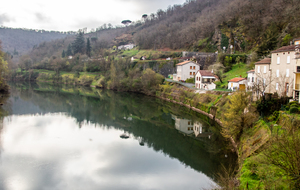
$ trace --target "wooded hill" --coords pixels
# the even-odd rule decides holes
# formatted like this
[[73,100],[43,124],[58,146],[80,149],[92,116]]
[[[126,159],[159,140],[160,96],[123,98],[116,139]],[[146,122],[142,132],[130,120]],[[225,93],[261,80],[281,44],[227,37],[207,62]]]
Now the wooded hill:
[[13,55],[18,55],[30,50],[35,46],[43,42],[46,42],[58,39],[62,39],[66,37],[67,36],[73,35],[76,33],[74,32],[69,32],[47,31],[43,30],[23,29],[17,29],[4,27],[0,27],[0,39],[2,42],[2,47],[4,52],[8,52]]
[[[249,52],[256,51],[259,56],[265,56],[278,47],[289,44],[292,39],[300,36],[300,14],[298,14],[300,9],[300,4],[298,0],[211,0],[189,0],[185,4],[171,6],[166,10],[160,10],[150,15],[144,15],[141,20],[123,28],[103,28],[96,32],[85,34],[84,37],[91,39],[92,57],[99,57],[99,55],[110,54],[105,49],[115,46],[133,42],[137,45],[139,49],[161,49],[165,48],[174,50],[179,49],[183,50],[213,52],[221,51],[224,46],[229,53],[231,44],[234,50],[240,52]],[[29,55],[33,64],[39,63],[46,58],[50,59],[52,56],[61,57],[63,51],[67,50],[68,46],[74,42],[75,37],[68,37],[64,39],[41,44],[32,50]]]

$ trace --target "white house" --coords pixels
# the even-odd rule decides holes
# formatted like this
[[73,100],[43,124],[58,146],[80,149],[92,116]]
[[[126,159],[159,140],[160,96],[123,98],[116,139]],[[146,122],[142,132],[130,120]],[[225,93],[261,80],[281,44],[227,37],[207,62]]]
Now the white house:
[[196,63],[192,61],[185,61],[176,65],[177,67],[177,71],[176,78],[173,77],[173,80],[177,80],[178,81],[183,80],[185,81],[186,79],[193,78],[195,76],[197,71],[200,70],[200,66]]
[[215,86],[214,82],[217,79],[213,72],[213,69],[212,71],[206,70],[198,70],[195,77],[195,87],[199,89],[212,90],[216,88],[216,84]]
[[238,78],[234,78],[228,81],[228,89],[230,89],[234,91],[234,90],[245,89],[246,89],[247,81],[247,79],[246,78],[236,77]]
[[252,89],[253,85],[254,87],[255,75],[255,70],[251,70],[247,72],[247,87],[251,89]]
[[119,51],[121,49],[129,50],[132,49],[137,45],[133,44],[126,44],[128,45],[124,45],[118,46]]

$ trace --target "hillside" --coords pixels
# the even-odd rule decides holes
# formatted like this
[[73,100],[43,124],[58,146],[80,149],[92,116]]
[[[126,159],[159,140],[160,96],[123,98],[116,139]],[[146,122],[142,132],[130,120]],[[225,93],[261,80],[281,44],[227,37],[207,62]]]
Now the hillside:
[[154,15],[147,19],[145,23],[137,27],[131,27],[135,32],[134,39],[137,44],[143,49],[167,47],[173,49],[177,49],[184,48],[196,51],[214,51],[226,47],[228,51],[230,45],[233,45],[235,50],[240,51],[248,51],[254,49],[261,55],[266,55],[271,50],[283,45],[288,45],[291,39],[300,36],[300,25],[299,21],[300,17],[299,11],[300,7],[299,1],[295,0],[288,1],[282,0],[265,0],[261,1],[243,0],[194,0],[184,4],[183,6],[175,5],[164,11],[160,10]]
[[[135,43],[138,49],[159,50],[165,49],[167,51],[175,50],[179,51],[183,50],[207,52],[223,51],[224,46],[227,54],[233,51],[240,53],[245,53],[256,52],[259,57],[267,56],[270,52],[278,47],[289,44],[292,39],[300,36],[300,16],[297,11],[300,10],[300,4],[295,0],[288,1],[282,0],[266,0],[262,1],[238,0],[191,0],[182,5],[175,5],[165,10],[158,10],[157,13],[149,15],[141,21],[137,21],[126,27],[116,28],[111,27],[102,29],[95,32],[84,34],[84,43],[87,43],[87,38],[90,38],[91,48],[90,55],[94,60],[95,64],[101,64],[103,57],[120,55],[120,51],[112,51],[116,46],[131,43]],[[48,42],[44,42],[33,48],[28,55],[24,56],[20,59],[20,63],[24,65],[44,65],[43,68],[47,65],[65,62],[62,58],[63,51],[67,51],[68,47],[73,44],[75,40],[75,36],[67,36],[66,38]],[[77,55],[79,61],[88,59],[82,55],[80,59]],[[5,51],[5,39],[3,45]],[[11,44],[9,48],[14,48]],[[233,46],[232,50],[228,47]],[[86,47],[81,51],[84,52]],[[27,69],[31,67],[26,66]]]
[[2,47],[4,52],[8,52],[13,55],[22,54],[30,50],[35,46],[43,42],[46,42],[58,39],[62,39],[68,36],[74,35],[76,33],[72,32],[68,32],[48,31],[41,30],[25,29],[19,29],[0,27],[0,39],[2,42]]

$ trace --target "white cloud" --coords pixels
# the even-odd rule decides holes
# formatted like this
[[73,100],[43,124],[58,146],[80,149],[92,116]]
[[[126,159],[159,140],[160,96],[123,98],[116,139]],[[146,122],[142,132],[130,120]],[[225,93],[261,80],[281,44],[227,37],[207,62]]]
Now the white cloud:
[[[185,0],[164,0],[166,1],[156,0],[149,1],[143,0],[101,0],[97,1],[91,0],[80,1],[62,0],[43,1],[37,0],[29,0],[25,1],[21,0],[11,0],[9,1],[5,1],[1,3],[0,14],[0,23],[4,24],[5,26],[17,28],[31,28],[35,29],[58,30],[64,31],[75,30],[86,27],[92,28],[96,28],[105,23],[111,23],[114,25],[121,25],[121,21],[125,19],[129,19],[133,21],[139,20],[142,14],[148,14],[155,12],[159,9],[165,9],[170,5],[185,3]],[[5,19],[1,19],[1,15],[5,14]],[[6,19],[8,18],[15,18],[13,19]]]

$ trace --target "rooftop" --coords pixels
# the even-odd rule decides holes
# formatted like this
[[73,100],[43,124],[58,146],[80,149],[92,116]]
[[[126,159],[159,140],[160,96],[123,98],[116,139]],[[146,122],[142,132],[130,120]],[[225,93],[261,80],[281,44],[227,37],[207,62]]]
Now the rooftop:
[[262,60],[255,63],[256,64],[271,64],[271,58],[266,58]]
[[234,78],[228,81],[229,82],[239,82],[243,80],[247,80],[245,78],[237,77],[238,78]]
[[289,46],[284,46],[271,52],[272,53],[286,52],[291,51],[295,51],[295,49],[296,45],[291,45]]
[[209,70],[201,70],[197,71],[202,75],[200,76],[210,76],[215,77],[214,73],[213,73]]
[[196,64],[195,62],[191,61],[183,61],[185,62],[178,63],[177,66],[180,66],[186,64],[190,62]]

